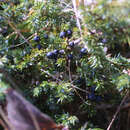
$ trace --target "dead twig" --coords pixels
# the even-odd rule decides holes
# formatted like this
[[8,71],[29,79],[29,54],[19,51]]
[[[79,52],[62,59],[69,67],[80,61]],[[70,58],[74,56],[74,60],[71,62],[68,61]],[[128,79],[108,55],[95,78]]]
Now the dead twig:
[[[25,41],[21,43],[16,45],[13,45],[7,48],[0,50],[1,51],[3,51],[7,49],[13,49],[23,45],[27,42]],[[37,34],[35,34],[31,35],[28,39],[27,37],[28,42],[31,38],[32,40],[32,36],[33,37]]]
[[12,24],[10,20],[7,20],[8,23],[12,29],[16,32],[18,33],[16,34],[19,34],[21,38],[23,38],[26,43],[28,43],[29,47],[30,45],[32,49],[32,46],[31,45],[28,41],[21,33],[15,26],[15,25]]
[[68,60],[68,65],[69,77],[70,82],[72,82],[72,79],[70,67],[70,62],[72,61]]
[[[72,79],[71,71],[70,66],[71,66],[70,63],[71,61],[69,59],[68,63],[68,67],[69,75],[69,79],[71,83],[73,82]],[[79,93],[74,86],[74,85],[71,84],[71,85],[75,92],[80,98],[85,104],[85,101],[81,95]]]
[[[62,83],[63,81],[49,73],[49,72],[42,69],[41,71],[46,74],[53,78],[53,79],[58,81]],[[81,91],[88,94],[88,92],[87,91],[76,86],[72,84],[72,81],[71,84],[72,87]]]
[[2,119],[0,119],[0,122],[1,126],[5,129],[3,130],[8,130],[8,127]]
[[76,18],[78,29],[79,27],[81,38],[82,36],[82,31],[79,17],[79,13],[77,7],[76,0],[72,0],[73,5]]
[[14,130],[12,125],[9,121],[6,115],[2,109],[0,105],[0,114],[3,119],[7,124],[11,130]]
[[118,108],[117,109],[117,110],[112,119],[107,129],[108,130],[110,130],[114,121],[115,121],[117,115],[121,109],[121,107],[125,101],[129,93],[129,91],[127,91],[126,95],[125,95],[120,104]]

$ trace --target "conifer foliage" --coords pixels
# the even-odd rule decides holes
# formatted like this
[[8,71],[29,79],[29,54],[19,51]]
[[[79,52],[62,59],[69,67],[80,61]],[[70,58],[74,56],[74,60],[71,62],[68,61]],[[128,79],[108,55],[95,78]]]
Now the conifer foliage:
[[[130,129],[129,103],[130,95],[130,41],[130,17],[129,10],[130,2],[126,0],[113,0],[74,0],[70,1],[66,0],[15,0],[7,0],[3,1],[0,1],[0,107],[0,123],[2,127],[9,126],[6,117],[9,109],[5,110],[7,104],[10,103],[10,100],[5,101],[6,96],[5,91],[9,88],[15,88],[14,93],[20,91],[29,102],[30,102],[42,112],[50,116],[56,123],[56,124],[51,120],[52,125],[61,124],[66,127],[62,129],[83,130],[106,130],[116,130],[114,129],[123,130]],[[31,129],[37,129],[37,127],[34,128],[32,123]],[[44,129],[51,130],[50,126]],[[116,112],[116,118],[112,118]],[[23,113],[22,106],[20,115]],[[114,123],[110,121],[113,119]],[[33,113],[35,117],[35,112]]]

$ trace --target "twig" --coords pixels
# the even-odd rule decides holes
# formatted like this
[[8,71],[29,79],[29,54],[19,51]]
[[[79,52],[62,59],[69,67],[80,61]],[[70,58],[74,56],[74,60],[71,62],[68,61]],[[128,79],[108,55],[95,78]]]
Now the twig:
[[72,82],[72,79],[70,67],[70,62],[72,61],[68,60],[68,65],[69,77],[70,82]]
[[[7,48],[5,48],[1,50],[0,51],[3,51],[7,49],[12,49],[23,45],[27,42],[25,41],[21,43],[16,45],[13,45]],[[33,35],[34,36],[36,35],[34,34],[32,35],[28,38],[26,39],[28,40],[32,39]]]
[[13,32],[6,37],[7,39],[13,35],[18,33],[17,32]]
[[14,130],[12,125],[9,121],[7,117],[1,107],[0,105],[0,114],[3,119],[7,124],[10,128],[12,130]]
[[[72,79],[70,67],[70,62],[72,61],[68,60],[68,65],[69,77],[70,82],[72,83]],[[79,96],[81,100],[85,103],[85,101],[75,88],[76,87],[73,87],[75,85],[71,85],[77,95]]]
[[73,5],[76,18],[78,29],[79,27],[81,37],[82,37],[82,33],[81,26],[79,18],[79,13],[77,9],[76,2],[76,0],[72,0]]
[[5,129],[3,130],[8,130],[8,126],[6,125],[2,119],[0,119],[0,122],[1,126]]
[[[15,47],[17,47],[22,45],[27,42],[25,41],[19,44],[14,46]],[[28,42],[31,38],[32,40],[32,36],[33,37],[37,34],[35,33],[28,38],[27,37]]]
[[72,87],[77,89],[81,91],[86,93],[87,95],[88,93],[89,92],[76,86],[71,83],[71,85]]
[[29,46],[33,47],[31,45],[31,43],[30,45],[28,41],[21,33],[15,26],[15,25],[12,24],[10,20],[7,20],[8,23],[12,29],[16,32],[23,38],[25,42],[29,44]]
[[[63,81],[56,77],[46,71],[42,69],[41,71],[53,78],[55,80],[60,81],[58,82],[63,82]],[[72,87],[77,89],[83,92],[88,94],[88,92],[87,91],[76,86],[72,84],[72,81],[71,84]]]
[[81,41],[81,38],[78,39],[74,41],[74,45],[78,45]]
[[121,107],[126,99],[129,93],[129,92],[128,90],[125,96],[122,100],[118,108],[117,109],[117,110],[112,119],[107,129],[108,130],[110,130],[114,121],[115,121],[116,117],[119,112],[121,108]]
[[[9,47],[8,49],[10,49],[18,47],[26,43],[26,41],[23,42],[17,45]],[[33,37],[37,34],[35,34],[31,35],[28,39],[27,37],[27,40],[33,39],[31,38]]]
[[[74,86],[75,85],[71,85],[75,92],[80,98],[85,104],[85,101],[79,93]],[[69,76],[70,81],[72,84],[72,79],[70,67],[70,61],[71,63],[70,59],[68,62],[68,66]]]
[[24,106],[27,108],[28,112],[32,119],[35,127],[37,129],[35,130],[40,130],[40,127],[36,118],[36,115],[35,117],[32,111],[30,111],[30,107],[28,105]]

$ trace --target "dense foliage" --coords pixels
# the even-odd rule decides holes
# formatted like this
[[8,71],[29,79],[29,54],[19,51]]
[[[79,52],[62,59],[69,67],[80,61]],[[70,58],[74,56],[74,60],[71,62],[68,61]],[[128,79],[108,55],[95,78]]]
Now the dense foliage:
[[[0,2],[0,68],[6,71],[6,77],[4,72],[0,74],[0,96],[1,104],[3,104],[4,100],[3,92],[6,88],[11,86],[22,91],[25,97],[43,112],[49,115],[58,123],[63,124],[71,129],[80,129],[82,130],[92,128],[97,128],[106,129],[109,124],[116,109],[112,107],[114,106],[118,107],[122,99],[129,90],[130,86],[130,76],[129,72],[130,66],[130,18],[129,10],[130,2],[126,1],[121,3],[117,1],[101,0],[95,4],[87,6],[80,6],[77,11],[81,14],[78,19],[76,16],[71,2],[67,3],[69,1],[51,0],[40,2],[29,0],[11,0],[7,2]],[[120,126],[121,119],[118,115],[112,129],[119,129],[119,126],[124,129],[124,126]],[[77,25],[77,18],[80,22],[81,31]],[[105,107],[112,105],[109,109],[103,107],[105,103]]]

